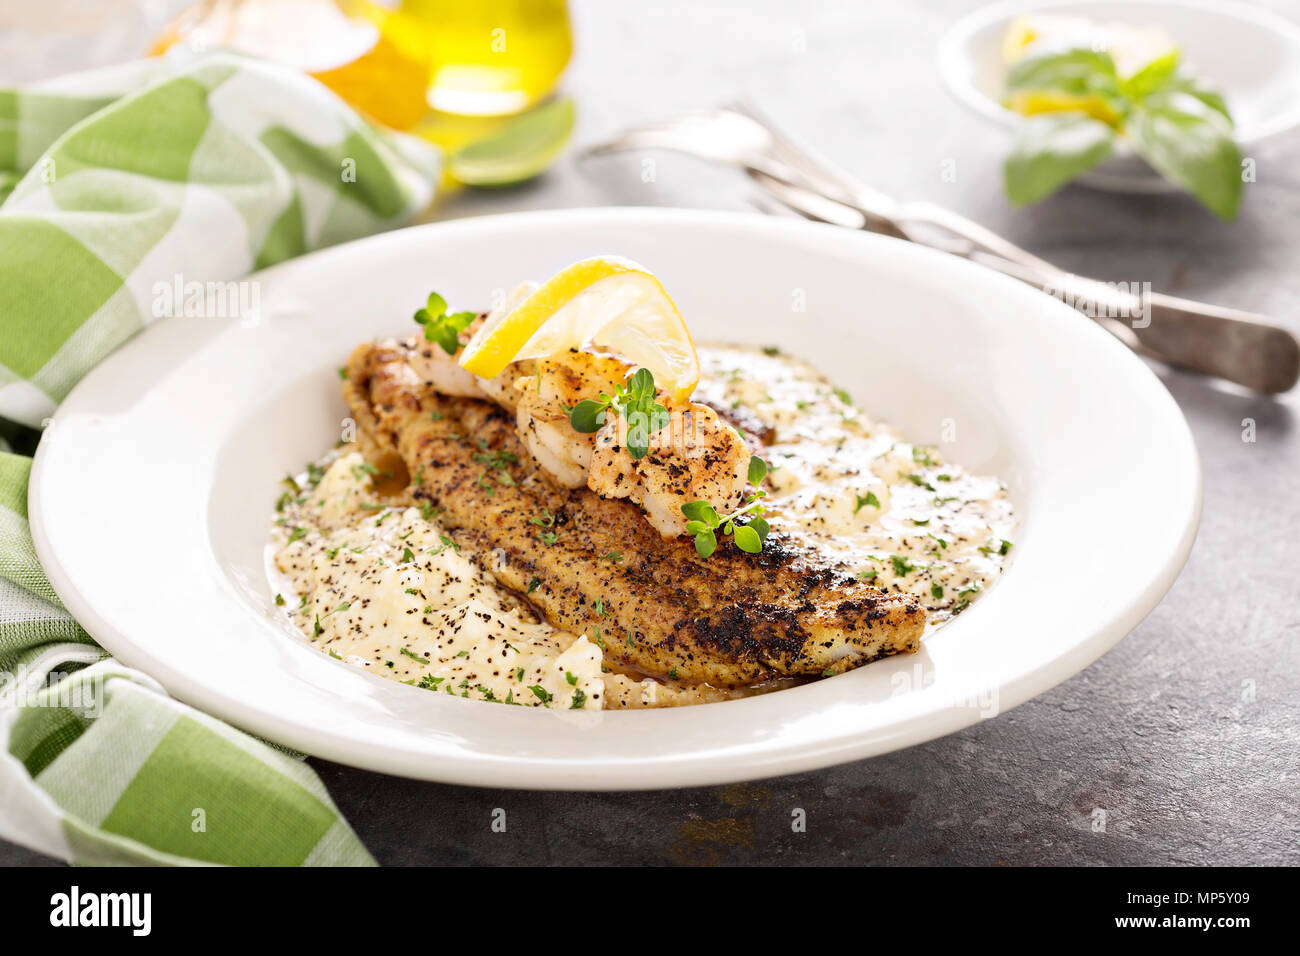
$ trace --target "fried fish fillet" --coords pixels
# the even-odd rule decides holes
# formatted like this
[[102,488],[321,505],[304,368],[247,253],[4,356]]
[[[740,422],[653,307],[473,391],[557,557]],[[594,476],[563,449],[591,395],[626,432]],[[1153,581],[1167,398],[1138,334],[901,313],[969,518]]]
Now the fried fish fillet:
[[360,345],[351,357],[343,390],[363,438],[362,449],[370,458],[398,455],[412,478],[412,495],[438,509],[437,518],[460,547],[504,586],[526,596],[554,626],[598,640],[611,664],[653,677],[733,688],[788,676],[835,674],[891,654],[916,651],[925,623],[925,612],[912,597],[877,589],[828,564],[798,540],[772,532],[761,554],[746,554],[725,541],[709,559],[699,558],[689,537],[664,539],[650,527],[642,510],[625,499],[605,499],[586,488],[565,488],[550,479],[519,441],[512,412],[489,401],[439,394],[417,372],[426,342],[412,341]]

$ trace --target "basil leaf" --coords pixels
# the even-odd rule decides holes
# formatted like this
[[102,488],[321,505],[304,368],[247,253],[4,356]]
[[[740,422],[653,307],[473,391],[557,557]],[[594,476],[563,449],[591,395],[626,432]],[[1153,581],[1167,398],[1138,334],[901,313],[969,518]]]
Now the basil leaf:
[[770,527],[767,521],[761,517],[753,517],[747,526],[756,532],[761,543],[765,542],[770,532]]
[[1005,190],[1013,205],[1022,206],[1036,202],[1053,193],[1083,172],[1110,156],[1115,134],[1109,126],[1082,113],[1061,113],[1035,116],[1022,123],[1004,167]]
[[1167,86],[1174,76],[1180,62],[1180,54],[1178,50],[1174,50],[1164,55],[1152,60],[1127,79],[1120,79],[1120,89],[1123,95],[1131,99],[1139,99]]
[[1136,152],[1164,177],[1189,192],[1214,214],[1226,220],[1236,218],[1243,186],[1240,151],[1233,137],[1232,124],[1220,111],[1195,95],[1180,90],[1153,94],[1134,106],[1126,130]]
[[755,554],[761,552],[763,543],[757,531],[748,525],[739,525],[734,528],[734,539],[736,544],[742,551]]
[[1088,48],[1074,48],[1028,56],[1013,65],[1007,74],[1006,87],[1008,93],[1024,90],[1043,90],[1082,95],[1095,94],[1111,98],[1119,96],[1119,82],[1114,62],[1109,53]]
[[767,466],[765,461],[757,456],[751,456],[748,466],[748,482],[756,487],[760,485],[767,473]]
[[1221,114],[1231,122],[1232,118],[1223,96],[1215,89],[1210,86],[1200,77],[1179,71],[1172,76],[1160,92],[1182,92],[1190,95],[1200,100],[1212,109]]
[[426,308],[429,315],[434,316],[439,316],[445,313],[447,306],[446,300],[439,294],[435,292],[432,292],[428,295]]

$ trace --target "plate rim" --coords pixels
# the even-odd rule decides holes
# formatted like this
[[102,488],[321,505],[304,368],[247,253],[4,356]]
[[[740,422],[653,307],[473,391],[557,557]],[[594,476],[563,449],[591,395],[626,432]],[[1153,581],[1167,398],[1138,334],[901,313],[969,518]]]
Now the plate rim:
[[[43,442],[36,452],[29,484],[31,529],[37,552],[58,597],[93,638],[117,659],[154,677],[177,699],[248,732],[339,763],[417,779],[522,790],[595,791],[666,789],[721,784],[780,776],[851,762],[932,740],[977,723],[982,717],[969,709],[949,707],[910,718],[891,736],[860,738],[828,735],[800,754],[791,752],[789,744],[771,747],[742,763],[714,766],[698,754],[671,759],[672,781],[665,782],[664,767],[656,762],[593,766],[588,759],[543,757],[537,764],[490,754],[433,758],[427,754],[376,748],[359,761],[354,741],[294,722],[267,709],[253,715],[231,712],[226,698],[181,674],[147,659],[147,652],[109,624],[79,593],[53,550],[44,522],[46,446]],[[1115,347],[1118,361],[1134,363],[1136,372],[1163,397],[1180,427],[1179,440],[1191,454],[1191,513],[1183,517],[1181,535],[1145,588],[1105,626],[1058,656],[999,685],[999,716],[1074,676],[1114,646],[1156,607],[1180,574],[1192,550],[1199,527],[1203,497],[1202,466],[1190,428],[1172,396],[1147,365],[1082,316],[1077,319]],[[584,221],[637,219],[683,225],[702,222],[739,227],[839,235],[846,239],[932,260],[1010,288],[1021,284],[945,254],[881,236],[846,232],[834,226],[764,217],[749,213],[657,207],[597,207],[517,212],[423,224],[316,251],[248,276],[262,279],[297,268],[301,263],[362,243],[401,242],[404,234],[455,230],[458,226],[478,229],[505,228],[519,220],[549,220],[560,226]],[[65,405],[93,388],[100,370],[150,335],[151,326],[95,367],[64,400]],[[611,711],[605,719],[629,716]]]

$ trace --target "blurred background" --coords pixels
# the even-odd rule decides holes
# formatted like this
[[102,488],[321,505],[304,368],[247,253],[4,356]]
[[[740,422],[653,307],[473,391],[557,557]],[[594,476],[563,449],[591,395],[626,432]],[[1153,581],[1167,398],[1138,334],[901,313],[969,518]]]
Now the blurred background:
[[[546,168],[545,176],[507,190],[447,190],[426,220],[519,209],[610,204],[755,208],[755,192],[744,177],[680,155],[654,153],[654,177],[646,176],[640,155],[577,162],[572,148],[605,139],[632,124],[745,97],[772,120],[874,186],[900,199],[930,199],[970,216],[1073,271],[1104,278],[1151,281],[1156,289],[1268,313],[1291,313],[1297,292],[1280,288],[1261,301],[1259,276],[1286,270],[1291,261],[1281,234],[1297,210],[1296,134],[1271,138],[1252,153],[1260,173],[1235,225],[1211,220],[1187,196],[1112,194],[1071,186],[1037,206],[1014,211],[1001,191],[1006,135],[958,103],[941,82],[935,55],[945,28],[981,5],[977,0],[871,0],[864,3],[791,3],[787,0],[664,0],[653,5],[614,0],[209,0],[45,0],[39,4],[4,3],[0,16],[0,85],[27,82],[162,51],[175,44],[237,47],[297,65],[382,122],[430,139],[452,152],[507,131],[506,141],[484,151],[491,177],[503,178],[496,157],[525,154],[503,177],[525,179]],[[516,133],[520,111],[543,113],[534,127]],[[1299,14],[1295,1],[1279,0],[1252,6]]]
[[[1002,192],[1007,135],[959,103],[945,88],[936,65],[939,40],[951,23],[982,5],[976,0],[882,0],[806,3],[783,0],[666,0],[653,4],[606,0],[274,0],[46,0],[38,4],[5,3],[0,18],[0,84],[9,85],[133,58],[178,44],[233,46],[296,64],[384,123],[419,134],[453,151],[510,128],[511,115],[544,104],[540,130],[523,131],[525,159],[506,177],[542,177],[505,190],[447,190],[425,219],[522,209],[615,204],[755,208],[755,191],[743,176],[674,153],[653,153],[654,177],[645,175],[642,156],[627,155],[577,162],[574,148],[606,139],[627,126],[745,97],[776,123],[864,180],[898,198],[933,200],[978,220],[1068,269],[1106,279],[1151,281],[1156,289],[1272,314],[1290,314],[1300,292],[1258,280],[1288,270],[1292,259],[1281,234],[1298,212],[1295,134],[1272,137],[1252,154],[1260,173],[1235,224],[1215,221],[1186,196],[1114,194],[1072,186],[1036,206],[1014,211]],[[1251,5],[1297,15],[1298,3],[1274,0]],[[511,159],[517,141],[496,148]]]

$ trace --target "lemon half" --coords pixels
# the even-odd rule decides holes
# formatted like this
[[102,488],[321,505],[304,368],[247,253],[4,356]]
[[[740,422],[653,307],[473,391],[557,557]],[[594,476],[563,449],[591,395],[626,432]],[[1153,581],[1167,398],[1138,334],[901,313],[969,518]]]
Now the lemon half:
[[653,373],[657,385],[679,403],[691,395],[700,377],[698,355],[684,319],[658,279],[644,267],[626,258],[603,256],[577,261],[554,275],[515,306],[488,319],[465,346],[459,365],[483,379],[497,376],[513,361],[541,358],[594,343]]

